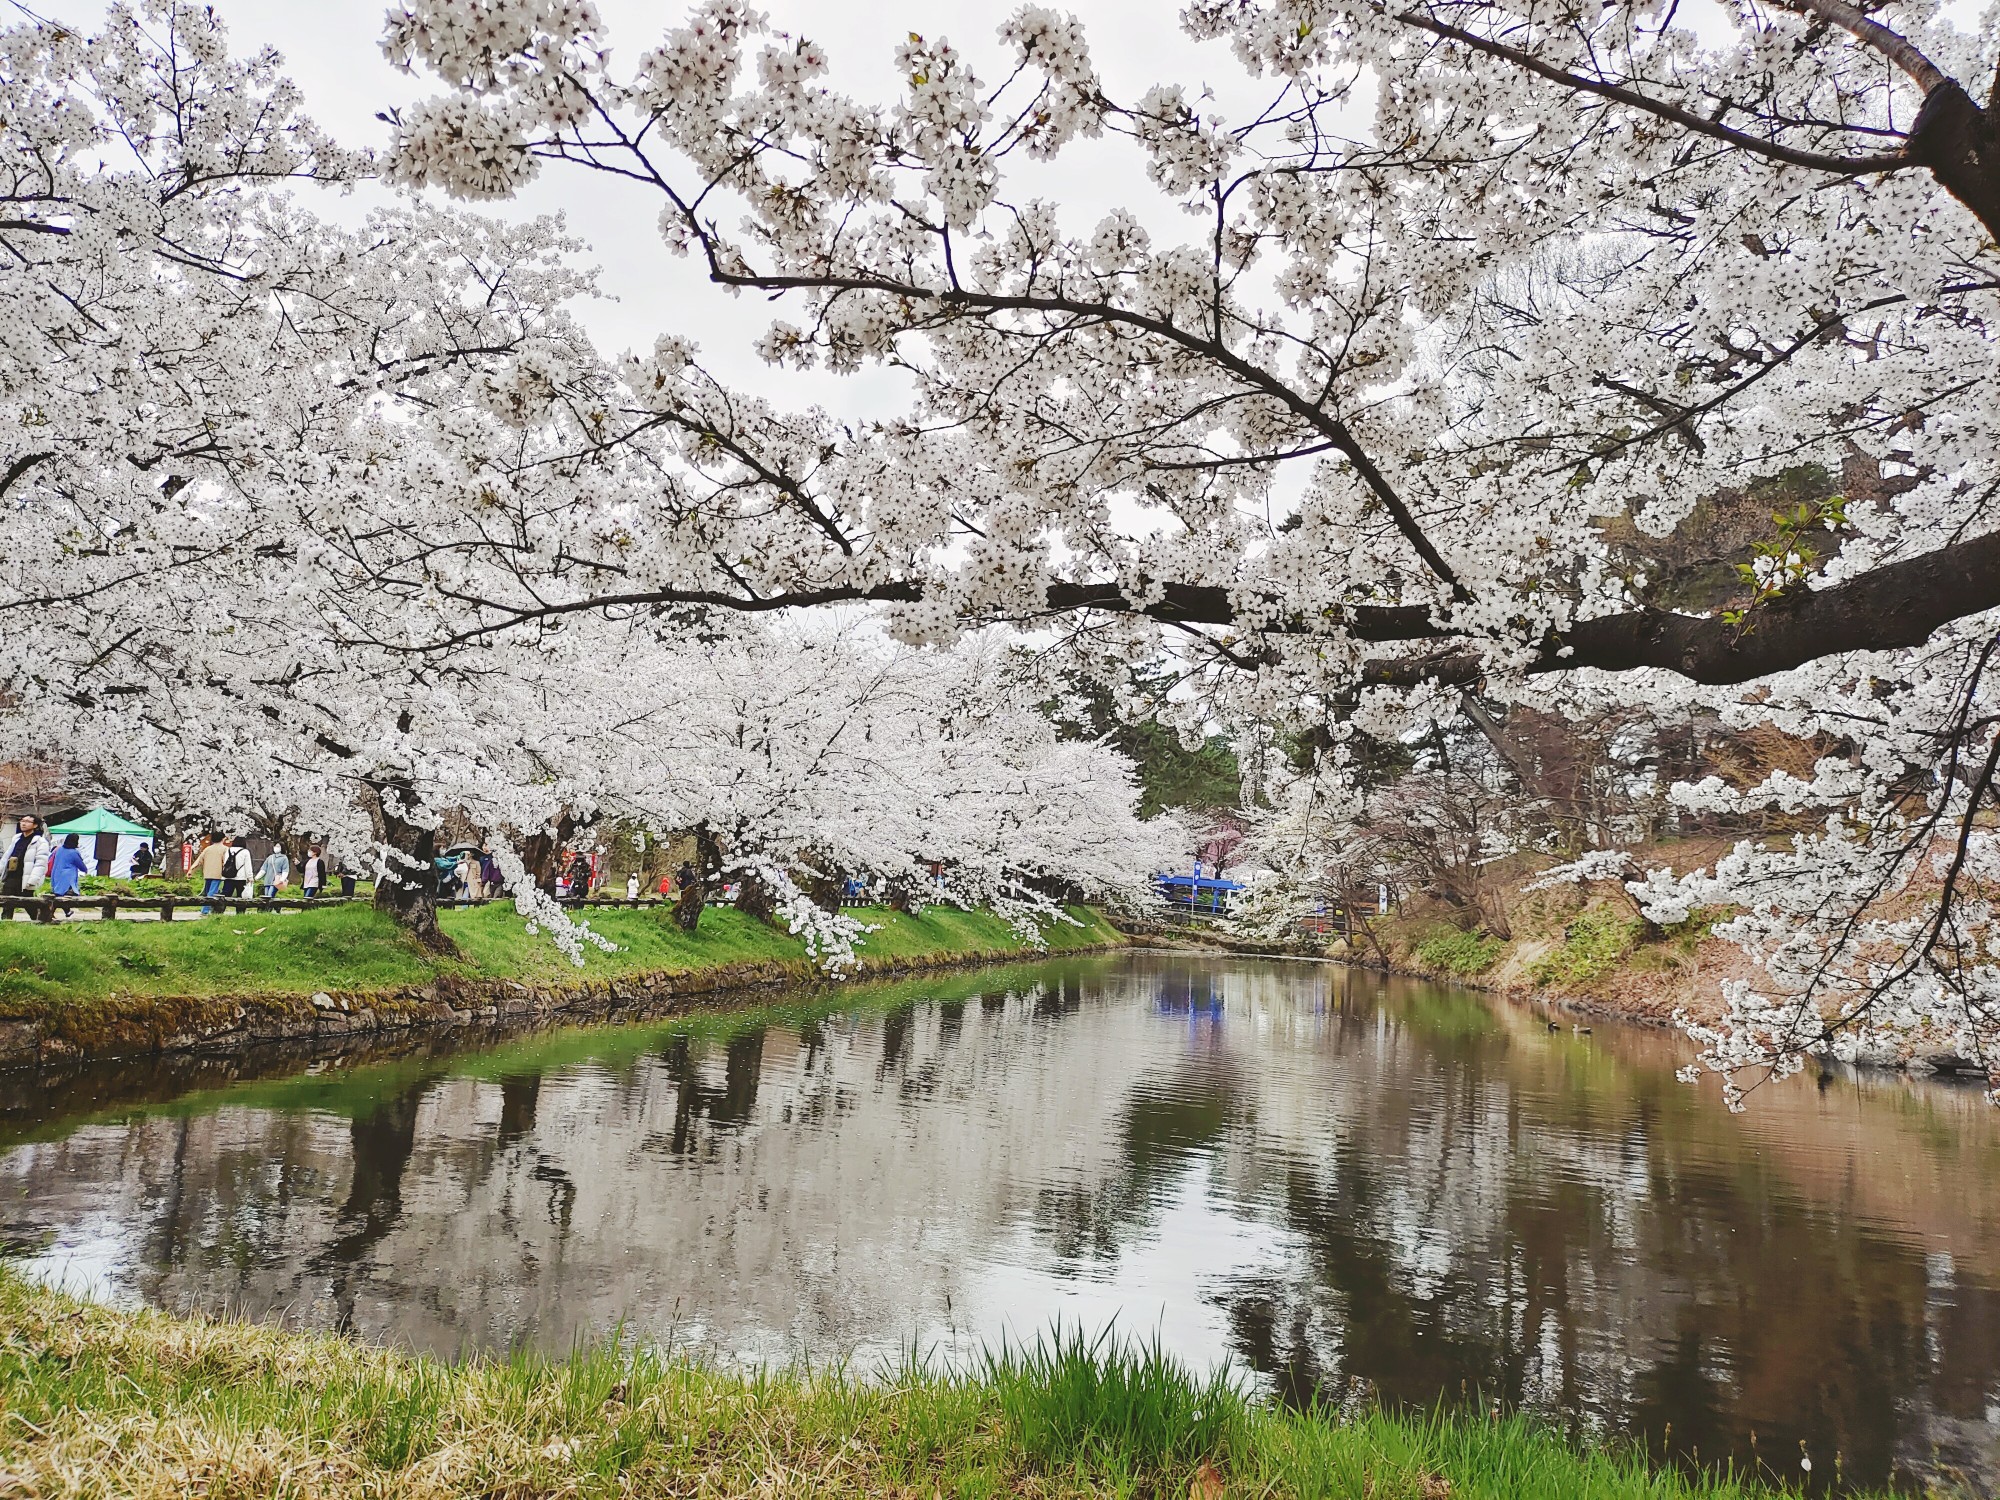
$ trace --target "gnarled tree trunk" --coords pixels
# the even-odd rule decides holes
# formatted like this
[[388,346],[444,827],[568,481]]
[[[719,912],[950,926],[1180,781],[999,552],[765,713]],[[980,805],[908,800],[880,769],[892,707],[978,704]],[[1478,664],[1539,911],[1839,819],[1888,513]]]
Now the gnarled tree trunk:
[[846,885],[846,874],[830,865],[818,873],[812,875],[805,884],[806,893],[813,903],[828,912],[836,915],[841,911]]
[[380,840],[394,852],[386,876],[377,881],[373,904],[387,912],[428,952],[455,957],[458,949],[438,924],[435,875],[436,831],[413,823],[406,814],[417,799],[406,780],[371,782],[374,792],[371,810]]
[[753,873],[743,873],[739,880],[739,891],[736,903],[738,909],[760,922],[769,923],[773,920],[775,906],[771,890],[764,880]]
[[719,841],[707,824],[694,828],[695,856],[688,864],[676,897],[674,917],[677,926],[689,933],[697,931],[702,911],[706,904],[710,885],[720,871],[721,853]]
[[576,831],[577,819],[565,811],[557,820],[553,828],[541,830],[522,840],[520,850],[523,863],[535,886],[551,898],[555,896],[562,851]]

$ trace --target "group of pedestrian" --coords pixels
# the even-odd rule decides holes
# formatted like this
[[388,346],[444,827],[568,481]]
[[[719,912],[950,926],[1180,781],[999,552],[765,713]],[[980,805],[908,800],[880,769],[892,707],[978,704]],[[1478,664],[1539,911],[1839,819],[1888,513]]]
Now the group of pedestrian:
[[502,878],[497,862],[488,848],[468,849],[459,850],[455,863],[450,864],[446,877],[451,887],[440,892],[444,897],[478,903],[501,894]]
[[[242,900],[253,882],[261,899],[274,900],[290,881],[293,865],[281,846],[274,845],[261,863],[252,865],[254,857],[245,837],[212,831],[191,863],[190,872],[203,882],[203,915],[211,914],[217,905]],[[326,885],[330,865],[321,845],[311,845],[300,872],[300,891],[305,900],[316,899]]]
[[[73,832],[64,835],[60,843],[52,843],[39,818],[26,814],[19,819],[13,836],[7,843],[4,865],[0,865],[0,921],[12,921],[17,908],[30,918],[52,919],[58,909],[66,917],[74,914],[74,906],[61,900],[81,896],[83,877],[92,873],[91,864],[82,852],[80,835]],[[151,863],[151,845],[141,844],[133,859],[135,875],[142,875]],[[49,886],[47,903],[39,900],[44,880]]]
[[[30,919],[73,915],[75,908],[62,899],[81,897],[83,877],[95,873],[77,832],[64,835],[55,843],[38,816],[23,814],[4,846],[4,861],[0,861],[0,921],[12,921],[18,909]],[[283,848],[275,845],[259,864],[246,836],[209,832],[191,856],[184,850],[189,875],[201,880],[204,916],[227,904],[251,898],[274,899],[293,881],[294,868]],[[298,870],[299,892],[308,900],[318,898],[334,873],[333,863],[322,845],[313,843]],[[159,861],[150,842],[141,841],[129,858],[130,879],[143,880],[153,872]]]

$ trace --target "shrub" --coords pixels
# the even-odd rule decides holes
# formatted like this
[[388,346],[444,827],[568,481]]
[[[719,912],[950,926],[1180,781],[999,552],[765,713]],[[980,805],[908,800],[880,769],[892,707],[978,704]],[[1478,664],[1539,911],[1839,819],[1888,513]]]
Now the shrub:
[[1415,956],[1425,967],[1464,976],[1471,976],[1483,972],[1495,962],[1505,945],[1502,939],[1485,933],[1441,927],[1430,932],[1416,947]]
[[1639,920],[1602,907],[1592,907],[1578,914],[1565,926],[1563,944],[1531,965],[1527,976],[1535,985],[1562,988],[1589,983],[1613,971],[1633,952],[1643,925]]

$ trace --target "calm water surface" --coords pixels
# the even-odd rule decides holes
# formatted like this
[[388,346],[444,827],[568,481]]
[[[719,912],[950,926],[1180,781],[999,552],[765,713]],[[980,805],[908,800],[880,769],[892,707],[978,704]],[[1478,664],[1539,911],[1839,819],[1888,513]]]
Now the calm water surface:
[[[1229,1359],[1286,1396],[1373,1392],[1398,1403],[1491,1398],[1703,1463],[1763,1459],[1794,1478],[1803,1441],[1821,1478],[1907,1482],[1947,1465],[1989,1490],[2000,1477],[2000,1117],[1971,1090],[1878,1076],[1768,1088],[1732,1118],[1709,1090],[1674,1082],[1675,1039],[1599,1026],[1587,1037],[1477,995],[1306,965],[1131,954],[854,990],[768,1014],[559,1033],[443,1056],[321,1070],[63,1118],[25,1081],[0,1088],[0,1234],[35,1273],[122,1302],[242,1312],[445,1352],[530,1345],[556,1351],[614,1328],[739,1360],[892,1356],[910,1344],[963,1353],[1064,1320],[1152,1335],[1200,1364]],[[142,1080],[128,1073],[86,1089],[101,1101]]]

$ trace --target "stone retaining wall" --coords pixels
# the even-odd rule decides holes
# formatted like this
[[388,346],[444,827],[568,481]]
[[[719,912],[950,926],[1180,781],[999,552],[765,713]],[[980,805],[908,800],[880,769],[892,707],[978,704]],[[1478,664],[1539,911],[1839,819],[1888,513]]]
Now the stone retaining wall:
[[[120,996],[102,1000],[42,1003],[0,1020],[0,1068],[27,1068],[94,1060],[199,1052],[223,1052],[260,1046],[333,1040],[402,1030],[534,1022],[537,1018],[598,1019],[612,1015],[669,1015],[697,997],[827,982],[827,976],[808,960],[742,962],[699,970],[661,972],[538,987],[511,980],[465,980],[446,975],[426,986],[381,991],[193,997]],[[869,960],[864,953],[845,981],[1003,962],[1027,962],[1107,951],[1123,945],[1103,944],[1049,951],[997,950]]]

